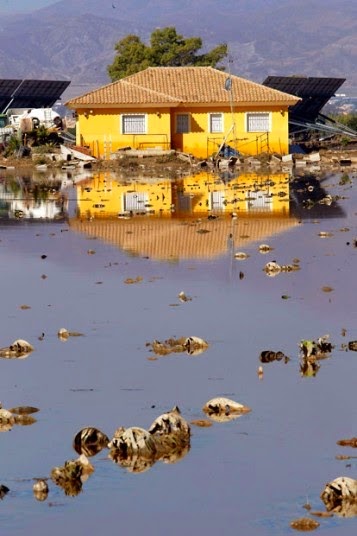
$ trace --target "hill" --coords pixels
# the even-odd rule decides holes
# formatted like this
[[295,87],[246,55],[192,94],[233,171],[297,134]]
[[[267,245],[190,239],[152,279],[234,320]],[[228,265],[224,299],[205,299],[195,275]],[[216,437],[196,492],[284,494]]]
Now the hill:
[[261,83],[269,75],[280,75],[333,76],[347,79],[343,89],[357,87],[357,4],[348,0],[298,0],[227,0],[223,3],[212,0],[148,0],[134,0],[127,2],[116,0],[61,0],[54,4],[26,15],[2,16],[0,26],[0,78],[49,78],[68,79],[72,81],[64,97],[70,98],[110,81],[107,74],[107,65],[113,61],[115,43],[130,33],[138,34],[146,42],[154,28],[173,26],[186,37],[193,35],[202,37],[205,47],[210,48],[222,42],[229,43],[230,69],[232,73]]

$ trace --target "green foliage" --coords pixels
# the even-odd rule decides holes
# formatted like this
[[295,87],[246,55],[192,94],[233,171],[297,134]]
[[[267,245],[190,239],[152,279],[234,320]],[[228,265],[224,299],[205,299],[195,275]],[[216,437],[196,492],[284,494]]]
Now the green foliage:
[[9,139],[6,145],[6,150],[5,148],[4,156],[7,157],[16,153],[20,148],[21,143],[19,138],[14,135],[9,138]]
[[348,127],[357,132],[357,113],[348,113],[350,114],[336,115],[332,117],[332,118],[339,123],[344,125]]
[[201,37],[195,37],[185,38],[177,32],[174,27],[168,27],[166,28],[154,30],[151,35],[150,42],[150,46],[145,45],[138,36],[131,34],[127,36],[115,45],[116,55],[112,64],[108,66],[108,73],[112,82],[145,69],[150,66],[209,66],[216,67],[227,54],[227,45],[223,44],[219,45],[205,54],[197,54],[203,45]]

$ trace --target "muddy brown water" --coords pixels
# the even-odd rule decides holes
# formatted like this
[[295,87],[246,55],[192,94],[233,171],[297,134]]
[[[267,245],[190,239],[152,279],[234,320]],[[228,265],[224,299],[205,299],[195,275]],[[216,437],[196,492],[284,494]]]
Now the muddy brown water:
[[[356,459],[338,460],[336,454],[355,454],[353,449],[337,446],[338,439],[356,436],[357,408],[356,401],[357,353],[346,349],[348,342],[357,339],[356,272],[357,207],[356,174],[348,171],[350,182],[341,181],[342,174],[325,175],[308,190],[306,179],[287,186],[286,177],[202,177],[175,181],[123,181],[111,174],[20,177],[0,172],[1,348],[21,337],[36,348],[26,359],[0,359],[0,399],[4,408],[31,406],[39,409],[31,426],[16,425],[0,434],[0,483],[11,489],[0,503],[0,534],[93,534],[106,531],[133,535],[232,534],[275,536],[293,533],[290,521],[310,514],[302,507],[307,501],[315,511],[325,509],[319,496],[327,482],[341,475],[356,478]],[[71,442],[81,427],[95,426],[111,437],[118,426],[148,428],[157,416],[178,405],[187,421],[206,419],[201,407],[212,397],[226,396],[250,407],[253,411],[229,422],[215,422],[209,427],[192,426],[191,449],[175,463],[158,462],[136,474],[110,460],[106,448],[90,459],[95,469],[77,496],[69,497],[49,479],[48,499],[39,503],[32,494],[33,478],[49,477],[52,468],[77,457]],[[301,375],[299,345],[301,339],[315,339],[328,333],[334,348],[314,376]],[[210,347],[200,355],[177,354],[154,356],[147,342],[191,335],[205,339]],[[319,534],[348,536],[357,533],[357,518],[320,518]],[[269,260],[286,266],[298,258],[300,269],[270,277],[262,270]],[[281,351],[291,359],[262,364],[258,358],[263,350]],[[61,327],[84,335],[61,341],[56,334]],[[257,247],[264,242],[274,249],[262,255]],[[183,302],[177,297],[182,291],[192,299]],[[244,260],[233,256],[238,251],[248,254]],[[257,376],[258,367],[263,366],[263,378]]]

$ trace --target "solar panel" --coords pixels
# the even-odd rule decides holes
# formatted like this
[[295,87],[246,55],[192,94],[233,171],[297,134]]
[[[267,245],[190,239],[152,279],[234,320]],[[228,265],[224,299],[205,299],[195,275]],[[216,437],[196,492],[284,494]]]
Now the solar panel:
[[69,85],[71,81],[45,80],[0,80],[0,110],[3,111],[9,107],[14,108],[39,108],[52,107]]
[[339,78],[315,77],[289,77],[269,76],[264,80],[263,85],[300,97],[302,100],[290,108],[289,116],[291,120],[295,120],[313,122],[317,119],[320,112],[325,105],[346,80]]

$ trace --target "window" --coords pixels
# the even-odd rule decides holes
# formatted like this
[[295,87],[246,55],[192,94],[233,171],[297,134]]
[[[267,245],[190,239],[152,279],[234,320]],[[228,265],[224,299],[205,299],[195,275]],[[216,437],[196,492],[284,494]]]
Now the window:
[[176,117],[176,133],[187,133],[190,131],[189,124],[189,114],[177,114]]
[[270,132],[270,113],[247,113],[247,132]]
[[149,196],[147,192],[126,192],[124,195],[124,210],[127,211],[138,212],[142,212],[147,211],[147,205],[149,200]]
[[132,114],[130,115],[122,115],[122,134],[146,134],[146,120],[145,114]]
[[219,113],[211,113],[209,116],[209,129],[211,133],[218,133],[223,132],[223,114]]

